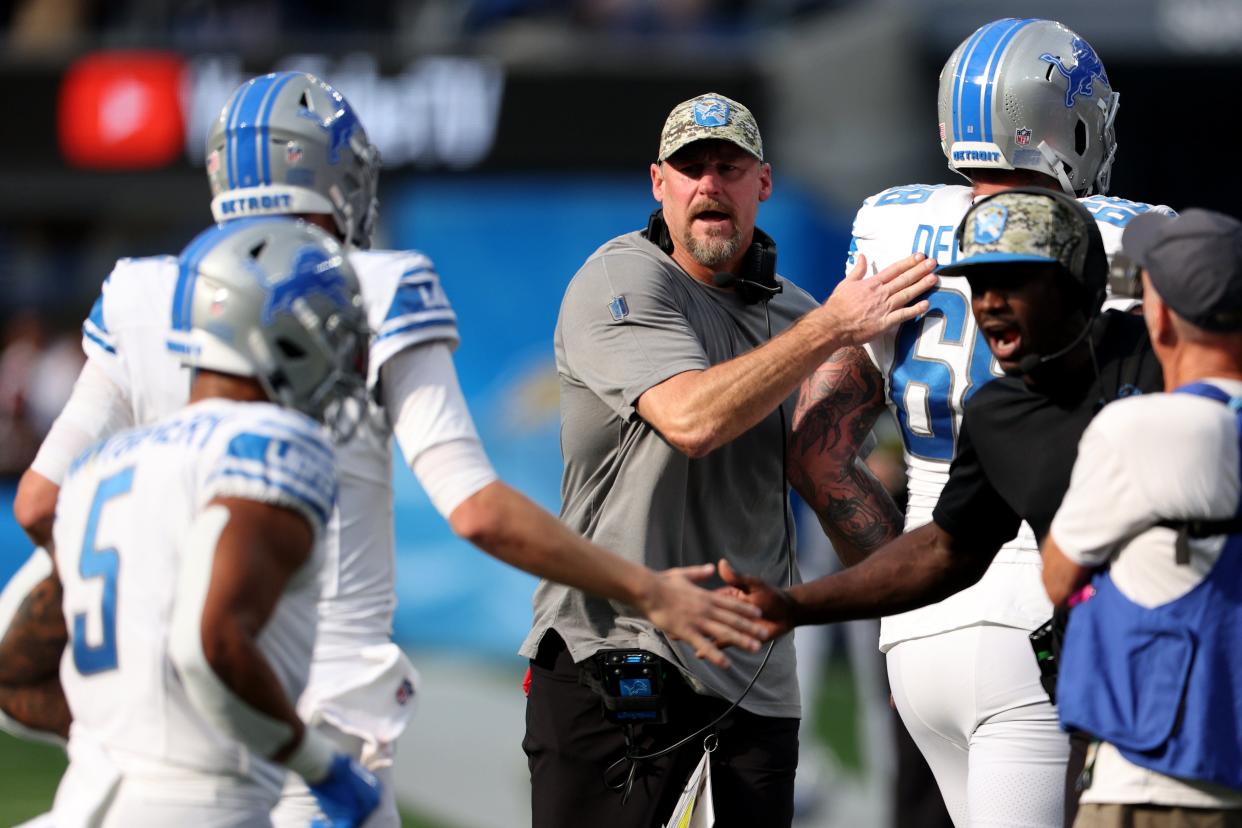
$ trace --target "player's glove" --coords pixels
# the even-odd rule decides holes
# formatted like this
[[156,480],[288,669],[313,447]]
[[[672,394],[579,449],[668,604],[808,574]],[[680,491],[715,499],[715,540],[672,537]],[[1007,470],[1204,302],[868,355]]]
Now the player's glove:
[[312,828],[356,828],[362,825],[379,804],[381,796],[381,785],[377,778],[350,756],[340,753],[334,755],[327,776],[309,787],[327,820],[318,819],[312,822]]

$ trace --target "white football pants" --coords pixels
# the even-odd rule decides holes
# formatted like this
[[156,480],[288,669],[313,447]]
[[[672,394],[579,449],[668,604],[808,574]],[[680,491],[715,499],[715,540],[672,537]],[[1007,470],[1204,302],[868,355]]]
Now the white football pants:
[[957,827],[1028,826],[1032,828],[1058,828],[1071,822],[1077,799],[1073,787],[1083,763],[1085,744],[1072,740],[1058,726],[1057,713],[1039,682],[1039,670],[1025,630],[994,625],[978,625],[899,643],[886,654],[890,683],[897,710],[933,772],[949,812]]

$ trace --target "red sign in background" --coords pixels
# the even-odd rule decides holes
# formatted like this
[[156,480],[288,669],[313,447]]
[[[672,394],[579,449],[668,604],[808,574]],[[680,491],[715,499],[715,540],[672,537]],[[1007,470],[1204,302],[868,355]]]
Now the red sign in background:
[[133,170],[158,168],[173,163],[184,151],[185,126],[180,98],[185,64],[183,57],[173,53],[153,51],[117,51],[90,54],[74,63],[66,73],[60,89],[58,105],[58,132],[61,151],[69,165],[90,169],[113,170]]

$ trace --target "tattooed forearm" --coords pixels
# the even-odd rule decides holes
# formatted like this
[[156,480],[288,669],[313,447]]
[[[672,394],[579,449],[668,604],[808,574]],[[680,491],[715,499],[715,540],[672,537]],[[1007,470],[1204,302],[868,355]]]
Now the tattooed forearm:
[[72,716],[58,679],[51,679],[38,684],[18,687],[0,686],[0,710],[13,719],[31,729],[56,734],[67,740]]
[[883,379],[862,348],[841,349],[803,383],[795,415],[789,466],[789,480],[814,510],[839,555],[846,564],[853,564],[901,532],[901,515],[894,502],[858,457],[858,452],[884,406]]
[[902,533],[903,521],[900,510],[880,482],[870,471],[862,461],[858,460],[852,465],[841,485],[824,485],[825,504],[817,512],[820,522],[845,565],[852,565]]
[[53,573],[36,585],[21,603],[0,643],[0,684],[12,686],[36,684],[57,676],[61,654],[68,638],[61,605],[62,591],[58,577]]
[[802,384],[794,418],[795,452],[834,452],[846,456],[854,456],[884,407],[883,379],[862,348],[852,347],[838,350]]

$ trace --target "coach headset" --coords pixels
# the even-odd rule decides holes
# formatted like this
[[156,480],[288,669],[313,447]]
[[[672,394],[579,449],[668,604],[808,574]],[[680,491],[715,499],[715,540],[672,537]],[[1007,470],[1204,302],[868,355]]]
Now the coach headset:
[[[763,303],[765,312],[768,340],[772,338],[770,310],[767,303],[784,289],[776,277],[776,245],[773,239],[756,226],[753,230],[753,241],[742,260],[739,274],[720,272],[713,275],[713,283],[720,288],[733,287],[741,300],[748,305]],[[708,723],[664,748],[644,754],[634,753],[632,726],[626,726],[627,753],[605,770],[605,784],[612,789],[622,791],[622,804],[627,800],[639,763],[657,759],[674,751],[705,733],[704,747],[709,753],[716,748],[707,746],[716,740],[714,729],[736,709],[747,695],[768,663],[776,642],[771,640],[760,663],[743,690],[724,712]],[[642,236],[667,255],[672,256],[674,246],[661,209],[657,208],[650,216]],[[781,483],[784,500],[788,504],[787,438],[783,405],[777,405],[781,426]],[[794,583],[794,555],[788,505],[782,511],[785,525],[784,542],[787,560],[787,588]],[[631,763],[624,779],[618,784],[609,784],[608,779],[614,768],[622,767],[625,762]]]
[[[740,299],[747,304],[765,303],[782,291],[783,287],[776,278],[776,245],[773,239],[759,228],[753,227],[753,241],[740,263],[739,274],[721,272],[713,274],[713,283],[720,288],[733,287]],[[647,227],[641,235],[667,255],[672,256],[674,246],[661,209],[657,208],[650,215]],[[769,319],[769,338],[771,336]]]

